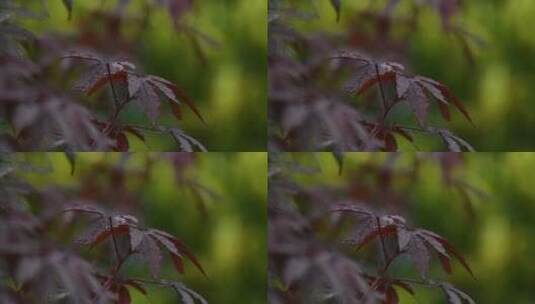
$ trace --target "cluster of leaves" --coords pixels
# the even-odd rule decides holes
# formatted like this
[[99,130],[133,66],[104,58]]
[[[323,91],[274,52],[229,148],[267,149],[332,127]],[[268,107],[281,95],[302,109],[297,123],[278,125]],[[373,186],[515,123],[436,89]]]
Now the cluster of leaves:
[[[190,35],[199,49],[198,35],[183,21],[184,14],[193,8],[192,0],[154,1],[145,0],[144,19],[132,17],[126,13],[131,1],[118,1],[112,10],[99,9],[72,23],[74,32],[67,36],[59,34],[37,36],[20,26],[27,19],[39,20],[47,16],[44,0],[40,2],[41,10],[35,13],[35,6],[25,7],[24,1],[6,0],[0,2],[0,61],[2,65],[0,72],[0,114],[2,118],[1,151],[59,150],[64,151],[129,151],[129,134],[144,142],[146,131],[172,137],[177,144],[177,150],[186,151],[206,150],[204,146],[177,126],[164,126],[159,123],[158,118],[162,104],[180,121],[181,108],[184,103],[204,122],[199,112],[184,90],[172,82],[157,76],[143,74],[128,60],[135,59],[140,37],[150,24],[150,14],[155,6],[165,8],[171,17],[176,30]],[[137,125],[122,114],[130,107],[143,111],[148,118],[146,124]],[[70,15],[76,2],[63,1]],[[79,78],[73,90],[69,85],[72,75]],[[88,103],[87,96],[100,101]]]
[[[43,188],[35,188],[25,181],[28,176],[49,169],[42,166],[35,166],[18,155],[3,154],[0,158],[0,223],[0,303],[111,303],[124,304],[131,303],[131,292],[135,290],[144,295],[148,294],[147,285],[167,286],[175,291],[183,303],[208,303],[204,298],[181,282],[160,277],[164,254],[169,255],[169,260],[178,274],[183,274],[185,260],[189,261],[205,276],[205,271],[195,255],[179,238],[159,229],[145,227],[135,214],[140,214],[141,202],[135,199],[136,195],[127,191],[126,182],[135,183],[138,177],[146,181],[150,176],[150,165],[137,173],[124,169],[128,156],[123,156],[117,164],[101,162],[91,168],[85,177],[83,171],[77,187],[54,185]],[[182,158],[182,166],[174,165],[178,176],[187,176],[185,169],[196,162],[187,154],[176,153],[178,155],[151,155],[146,163],[165,162],[175,164]],[[134,273],[128,270],[127,265],[137,264],[136,260],[145,263],[152,278],[133,277]],[[111,181],[121,196],[102,196],[111,193],[109,185]],[[96,182],[86,185],[89,177],[102,180],[101,185]],[[99,168],[105,172],[95,173]],[[107,174],[109,179],[103,180]]]
[[[318,32],[304,33],[297,30],[296,24],[305,22],[316,16],[312,13],[306,13],[306,7],[299,1],[269,0],[269,87],[270,149],[276,151],[326,150],[331,151],[397,151],[400,137],[413,144],[415,134],[429,135],[440,139],[448,151],[474,151],[470,144],[447,129],[427,122],[431,104],[436,105],[444,121],[449,121],[451,117],[449,108],[453,106],[472,124],[472,120],[464,105],[445,84],[429,78],[411,73],[403,64],[411,33],[417,31],[420,10],[428,7],[435,11],[441,20],[444,33],[458,37],[468,58],[472,58],[470,45],[479,41],[455,23],[454,17],[460,12],[460,1],[454,0],[430,1],[397,0],[385,1],[375,1],[349,21],[347,31],[336,35]],[[416,125],[406,125],[406,113],[412,113]],[[331,1],[339,19],[341,1]],[[355,105],[354,96],[359,97]]]
[[[445,273],[449,274],[452,270],[452,261],[458,261],[467,272],[473,276],[472,270],[463,256],[446,238],[432,231],[410,226],[408,218],[398,214],[409,208],[411,183],[417,183],[419,171],[423,162],[438,166],[442,170],[444,186],[450,187],[453,179],[461,179],[456,172],[462,163],[462,156],[455,153],[418,154],[410,166],[400,166],[398,162],[399,156],[392,154],[379,161],[371,158],[349,172],[349,182],[343,186],[310,185],[306,186],[298,181],[296,175],[318,173],[314,167],[305,166],[287,156],[274,155],[270,158],[269,203],[268,207],[269,223],[269,303],[376,303],[393,304],[399,302],[399,290],[416,297],[417,286],[442,290],[449,303],[475,303],[471,297],[448,282],[429,277],[429,266],[432,255],[436,257]],[[409,261],[420,278],[401,277],[399,271],[390,266],[403,264]],[[376,250],[369,248],[371,244],[376,245]]]

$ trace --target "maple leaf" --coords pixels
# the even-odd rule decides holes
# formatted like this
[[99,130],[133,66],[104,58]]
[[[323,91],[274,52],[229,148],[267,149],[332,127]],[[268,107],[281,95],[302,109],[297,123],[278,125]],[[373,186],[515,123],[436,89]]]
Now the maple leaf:
[[78,81],[75,87],[83,92],[89,97],[109,83],[117,82],[117,83],[126,81],[128,72],[135,70],[135,65],[126,61],[119,61],[109,60],[93,54],[84,52],[70,52],[70,53],[61,57],[63,59],[70,59],[79,60],[88,63],[89,67]]
[[472,119],[464,106],[455,95],[454,96],[446,86],[432,79],[421,76],[414,76],[412,77],[406,74],[398,74],[396,77],[396,89],[398,98],[407,102],[413,107],[413,111],[421,124],[425,118],[426,109],[422,109],[423,106],[427,107],[429,100],[428,96],[432,97],[437,103],[442,116],[445,120],[449,120],[450,116],[448,106],[452,104],[461,112],[468,121],[472,122]]
[[[348,150],[351,151],[357,149],[362,146],[365,149],[370,147],[374,148],[377,144],[374,139],[369,136],[361,122],[361,116],[355,109],[346,104],[342,103],[332,102],[324,100],[316,102],[311,111],[314,115],[315,120],[319,118],[321,126],[324,131],[327,138],[325,141],[321,141],[319,145],[319,149],[329,148],[335,150],[344,151]],[[303,132],[310,133],[309,125],[303,125],[302,128],[307,127]]]
[[154,278],[158,278],[161,265],[162,258],[161,251],[158,245],[154,239],[145,235],[144,236],[139,246],[138,251],[144,259],[149,268],[151,274]]
[[85,213],[97,218],[96,222],[79,238],[79,242],[94,247],[98,245],[110,237],[117,237],[125,235],[129,236],[130,251],[139,253],[145,260],[153,277],[158,277],[162,258],[160,246],[162,246],[170,255],[176,270],[180,273],[184,273],[183,260],[184,256],[188,258],[202,274],[206,276],[205,272],[201,265],[195,256],[182,241],[170,234],[160,230],[154,229],[144,229],[139,227],[137,218],[129,215],[107,215],[106,212],[94,207],[86,205],[79,205],[65,208],[62,212],[67,212],[72,211]]
[[410,231],[406,229],[399,229],[397,234],[399,247],[400,252],[406,252],[410,257],[422,277],[425,277],[427,272],[430,256],[429,249],[432,249],[437,254],[444,272],[451,273],[451,267],[449,261],[452,256],[456,257],[463,267],[474,277],[473,273],[466,261],[449,242],[437,234],[427,230],[421,229]]
[[[102,304],[111,302],[113,295],[106,290],[99,284],[98,279],[94,274],[92,265],[78,256],[66,251],[54,250],[42,255],[36,255],[27,257],[17,262],[17,277],[28,286],[32,285],[31,281],[42,277],[47,278],[39,287],[36,291],[35,299],[53,298],[68,302],[77,303],[88,303],[88,298],[93,303],[98,303]],[[12,302],[6,302],[2,301],[2,303],[17,303],[20,301]],[[0,301],[2,297],[0,294]]]
[[[160,230],[154,229],[150,229],[148,233],[164,246],[168,249],[168,250],[174,257],[174,259],[181,259],[184,255],[190,260],[201,273],[206,276],[206,273],[201,265],[197,259],[194,255],[182,241],[170,234],[166,232]],[[181,272],[178,266],[177,271]],[[175,262],[175,266],[177,266],[176,261]]]
[[427,274],[429,261],[430,261],[430,255],[428,250],[424,242],[419,238],[412,238],[407,245],[407,252],[409,256],[419,273],[422,278],[425,278]]
[[196,292],[187,287],[183,284],[178,282],[172,282],[171,285],[176,292],[180,295],[184,304],[195,304],[198,300],[198,303],[203,304],[208,304],[208,302],[200,295]]
[[449,304],[461,304],[465,303],[470,304],[475,304],[475,301],[468,295],[464,292],[456,288],[450,284],[445,282],[440,284],[440,287],[443,291]]
[[103,242],[111,236],[116,237],[130,234],[130,225],[134,225],[138,222],[135,217],[127,215],[114,215],[109,216],[103,211],[90,206],[78,206],[74,207],[69,207],[64,209],[63,212],[67,212],[72,211],[86,213],[90,215],[95,219],[85,232],[78,237],[78,242],[85,245],[89,245],[93,248]]
[[427,230],[419,229],[418,232],[419,235],[423,235],[423,238],[427,240],[432,247],[444,256],[448,257],[450,256],[445,255],[436,242],[430,242],[428,237],[430,237],[440,243],[447,253],[455,257],[468,272],[474,277],[474,275],[471,269],[464,258],[447,240],[435,233]]
[[365,55],[358,52],[347,50],[341,50],[330,59],[348,60],[356,64],[356,72],[348,86],[349,92],[360,95],[367,91],[376,84],[383,85],[395,85],[397,99],[390,103],[401,100],[405,102],[414,114],[419,124],[423,126],[426,120],[429,105],[431,100],[436,100],[439,109],[442,116],[445,120],[450,120],[450,115],[448,106],[452,104],[459,110],[468,121],[472,122],[472,119],[464,106],[456,96],[443,84],[432,79],[417,75],[413,76],[406,73],[403,65],[393,62],[377,62]]
[[463,139],[453,134],[449,131],[445,129],[437,129],[435,132],[437,133],[446,145],[449,151],[456,152],[463,152],[463,150],[469,151],[470,152],[474,152],[475,150],[470,144]]
[[397,71],[401,71],[404,70],[403,65],[392,62],[377,62],[365,55],[355,51],[346,50],[342,50],[337,52],[331,59],[349,60],[350,61],[356,63],[356,71],[350,83],[346,87],[349,92],[360,95],[367,91],[374,85],[378,83],[387,83],[395,80]]
[[343,204],[330,209],[334,212],[344,212],[356,215],[359,220],[359,225],[355,233],[356,236],[352,239],[352,243],[359,249],[371,241],[376,238],[397,237],[398,252],[406,252],[412,260],[415,266],[422,277],[426,276],[430,259],[429,249],[433,250],[437,253],[443,268],[448,273],[452,272],[449,261],[453,255],[469,273],[474,276],[472,271],[464,258],[447,240],[435,233],[424,229],[420,229],[412,230],[406,226],[406,222],[404,218],[396,215],[388,215],[378,216],[360,206]]
[[405,223],[405,219],[399,216],[391,215],[378,216],[366,209],[359,206],[341,205],[331,209],[332,212],[343,212],[355,215],[359,218],[360,222],[354,236],[350,241],[356,246],[358,250],[377,237],[382,238],[394,235],[396,234],[398,225]]
[[177,128],[169,128],[168,131],[180,147],[182,151],[187,152],[193,152],[195,151],[194,147],[197,147],[200,151],[205,152],[207,152],[207,149],[198,141],[194,138],[184,133],[181,129]]
[[136,66],[130,62],[110,60],[94,55],[75,52],[68,55],[63,56],[64,59],[75,59],[84,61],[90,63],[90,67],[77,83],[76,87],[89,96],[101,89],[109,83],[114,91],[114,85],[122,85],[127,87],[129,98],[126,102],[132,99],[142,108],[144,112],[151,121],[155,121],[159,114],[159,108],[162,100],[166,100],[171,107],[176,118],[180,119],[180,111],[179,107],[183,101],[203,123],[204,120],[200,113],[187,94],[177,86],[171,82],[163,78],[156,76],[139,74],[136,70]]
[[51,97],[41,102],[31,102],[18,104],[14,111],[13,126],[18,142],[24,150],[32,150],[37,149],[71,151],[103,150],[110,146],[110,141],[98,129],[93,123],[94,119],[92,114],[85,108],[69,100],[59,97]]

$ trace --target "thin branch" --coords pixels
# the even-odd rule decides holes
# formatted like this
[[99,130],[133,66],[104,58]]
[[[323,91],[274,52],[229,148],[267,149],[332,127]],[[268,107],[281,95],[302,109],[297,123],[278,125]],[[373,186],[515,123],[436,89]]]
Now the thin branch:
[[119,102],[115,89],[113,82],[113,77],[112,79],[110,65],[109,63],[106,63],[106,66],[108,75],[110,82],[111,87],[114,100],[115,107],[118,108],[119,106]]
[[400,281],[408,283],[420,285],[428,287],[435,287],[439,286],[439,284],[432,281],[418,280],[407,278],[396,278],[397,281]]
[[377,215],[376,217],[376,221],[378,226],[378,230],[381,243],[382,252],[383,256],[383,260],[385,264],[385,269],[387,266],[387,257],[386,248],[384,240],[381,229],[380,219]]
[[370,63],[370,61],[366,59],[353,57],[351,56],[337,55],[339,56],[333,56],[326,58],[329,60],[341,59],[344,60],[351,60],[361,62],[368,64]]
[[120,112],[132,99],[133,98],[129,97],[123,102],[118,104],[118,105],[115,109],[114,114],[113,112],[111,119],[110,117],[111,124],[114,124],[117,118],[120,113]]
[[388,269],[394,260],[399,256],[399,251],[397,254],[387,260],[383,268],[378,271],[381,273],[385,273]]
[[388,106],[384,112],[382,117],[383,121],[385,121],[388,115],[393,108],[398,104],[399,100],[399,98],[395,98],[395,100],[389,105]]
[[115,236],[113,232],[113,225],[112,218],[110,215],[108,218],[110,226],[110,229],[113,241],[114,249],[116,256],[118,265],[119,264],[121,264],[120,254],[119,253],[117,243]]
[[407,126],[399,125],[395,125],[400,128],[409,130],[423,133],[427,134],[431,133],[431,130],[427,129],[420,128],[416,127]]
[[102,62],[100,59],[94,58],[89,57],[80,55],[65,55],[58,58],[63,60],[66,59],[73,59],[86,60],[91,61]]
[[[120,103],[115,107],[114,111],[109,120],[109,123],[105,130],[104,129],[102,133],[107,134],[115,127],[117,120],[118,117],[123,108],[133,99],[129,96],[124,102]],[[110,81],[111,83],[111,78]]]
[[103,215],[103,213],[98,211],[86,210],[82,210],[70,208],[68,208],[63,210],[62,209],[61,213],[72,212],[80,212],[94,214],[101,216]]
[[130,280],[146,284],[150,284],[164,286],[169,286],[168,282],[162,281],[152,280],[136,278],[130,278]]
[[130,255],[130,253],[128,253],[128,254],[121,258],[119,262],[116,266],[113,271],[113,275],[116,276],[122,266],[127,259]]
[[385,114],[387,110],[387,103],[385,95],[383,86],[380,77],[378,64],[375,64],[375,68],[377,79],[378,77],[378,82],[381,96],[383,108],[383,122],[384,120]]

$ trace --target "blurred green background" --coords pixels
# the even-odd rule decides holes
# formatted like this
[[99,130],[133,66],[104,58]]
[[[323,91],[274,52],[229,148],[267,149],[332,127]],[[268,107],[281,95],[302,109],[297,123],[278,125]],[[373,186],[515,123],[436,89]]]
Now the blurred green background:
[[[161,76],[178,84],[193,100],[206,120],[206,126],[201,123],[189,109],[183,107],[184,120],[178,123],[186,132],[201,141],[209,151],[265,151],[267,134],[266,130],[267,22],[267,2],[260,0],[213,0],[211,1],[194,1],[194,10],[184,15],[184,22],[200,33],[199,37],[207,36],[208,40],[200,39],[200,44],[205,56],[205,61],[201,60],[187,35],[175,32],[169,16],[162,8],[153,10],[148,30],[141,34],[139,46],[133,51],[137,56],[137,66],[147,73]],[[38,33],[49,32],[70,33],[78,22],[91,10],[97,8],[112,10],[117,1],[97,1],[75,0],[72,21],[67,20],[67,13],[60,0],[55,1],[46,1],[49,17],[41,20],[31,20],[27,22],[28,29]],[[172,139],[165,136],[147,134],[148,147],[134,137],[130,138],[132,151],[176,151],[176,145]],[[129,16],[141,17],[140,0],[135,0],[128,10]],[[169,114],[160,121],[167,126],[177,125],[176,119],[170,115],[171,111],[167,106],[161,111]],[[128,112],[129,119],[140,120],[141,114],[135,112]],[[34,3],[37,11],[39,0]]]
[[[479,151],[531,151],[535,145],[533,130],[535,123],[535,92],[533,85],[535,81],[535,35],[531,32],[535,25],[535,1],[529,0],[471,0],[462,2],[462,10],[460,15],[455,17],[465,29],[483,41],[483,46],[470,42],[475,60],[473,66],[465,56],[462,46],[458,39],[443,32],[440,18],[428,8],[422,11],[418,30],[414,32],[409,42],[409,70],[417,74],[427,76],[445,83],[465,104],[476,126],[471,125],[456,110],[452,110],[452,123],[439,123],[464,138]],[[306,29],[325,32],[338,33],[351,27],[350,21],[358,10],[371,5],[378,8],[383,7],[387,1],[342,1],[340,22],[336,23],[336,15],[328,0],[314,1],[315,11],[319,18],[305,21],[299,24],[307,24]],[[416,143],[418,150],[443,150],[440,140],[418,136]],[[441,122],[438,109],[432,105],[431,122]],[[401,147],[402,151],[411,151],[416,149],[412,145],[406,144]],[[401,145],[407,142],[400,138]]]
[[[144,203],[142,218],[146,226],[166,231],[183,240],[191,249],[206,271],[208,278],[204,277],[189,261],[185,263],[185,275],[178,276],[166,254],[163,260],[162,277],[180,281],[206,298],[209,303],[232,303],[261,304],[265,303],[267,256],[266,242],[267,220],[266,216],[267,158],[266,153],[199,153],[193,166],[186,170],[186,175],[195,177],[200,184],[216,193],[217,199],[207,201],[206,217],[198,210],[194,197],[190,192],[178,187],[175,182],[173,168],[165,161],[158,161],[152,171],[152,179],[141,188],[141,198]],[[62,153],[27,153],[18,156],[31,158],[33,163],[43,168],[51,168],[52,171],[46,174],[29,173],[30,181],[39,188],[52,185],[74,186],[78,183],[81,175],[103,159],[116,164],[119,158],[119,153],[76,153],[76,172],[71,176],[69,164]],[[132,288],[133,303],[180,303],[176,294],[167,288],[152,287],[148,286],[148,298]],[[135,273],[134,277],[151,278],[142,262],[128,265],[127,270]],[[127,163],[127,168],[137,168],[143,165],[145,157],[144,153],[133,153]]]
[[[454,174],[485,193],[483,198],[472,197],[476,217],[470,219],[463,205],[463,199],[459,193],[442,185],[440,168],[433,162],[424,163],[416,186],[407,190],[411,203],[407,215],[410,225],[431,230],[447,238],[460,252],[466,259],[475,274],[475,280],[456,262],[452,262],[453,272],[448,277],[440,268],[440,263],[435,259],[431,260],[431,272],[430,277],[450,280],[455,286],[467,292],[477,303],[492,304],[510,303],[521,304],[534,303],[535,264],[532,259],[535,254],[535,188],[532,183],[535,178],[535,153],[472,153],[464,155],[465,166],[456,168]],[[384,161],[386,153],[344,153],[344,169],[342,176],[338,174],[338,165],[330,153],[318,153],[312,158],[310,154],[294,153],[294,158],[314,164],[321,170],[320,174],[304,176],[303,182],[316,184],[339,185],[348,181],[349,173],[357,165],[369,160],[380,162]],[[441,290],[418,288],[415,298],[400,289],[400,304],[446,303]],[[411,163],[415,156],[411,153],[402,154],[398,165],[403,167]],[[403,272],[403,277],[416,277],[413,269],[400,267],[395,269]]]

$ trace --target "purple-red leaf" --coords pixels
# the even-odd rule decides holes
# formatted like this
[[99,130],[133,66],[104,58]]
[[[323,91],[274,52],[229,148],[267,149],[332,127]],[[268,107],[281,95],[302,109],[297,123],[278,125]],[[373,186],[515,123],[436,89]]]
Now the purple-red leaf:
[[159,275],[162,259],[162,257],[160,249],[155,241],[149,236],[145,235],[139,247],[141,256],[145,259],[146,263],[148,266],[152,277],[156,279]]
[[373,76],[365,81],[359,88],[356,95],[360,95],[369,89],[374,85],[380,82],[382,83],[386,83],[395,80],[396,74],[392,71],[387,71],[387,72],[380,74],[373,74]]
[[180,256],[170,253],[173,264],[176,270],[180,273],[184,273],[184,267],[183,260]]
[[105,230],[95,236],[94,240],[90,243],[91,247],[92,248],[98,245],[112,235],[116,236],[120,236],[128,233],[129,229],[127,225],[118,225],[120,226],[115,226],[110,229],[109,227]]
[[357,250],[358,250],[377,237],[384,237],[389,236],[395,234],[397,230],[395,226],[391,225],[392,226],[379,227],[381,228],[377,227],[376,228],[366,235],[364,237],[357,245]]
[[130,237],[130,242],[131,250],[134,251],[136,250],[142,241],[144,236],[144,232],[136,228],[134,228],[130,227],[129,235]]
[[166,238],[174,244],[180,255],[183,255],[187,257],[197,268],[202,274],[206,276],[206,273],[197,259],[184,243],[178,239],[171,235],[165,232],[158,230],[153,230],[154,233],[162,236]]
[[428,103],[427,97],[421,88],[421,87],[413,83],[407,90],[405,97],[405,101],[409,106],[413,112],[418,122],[421,126],[425,125],[426,117],[427,117]]
[[127,80],[127,75],[125,71],[118,71],[114,72],[109,74],[109,75],[106,73],[100,76],[95,82],[91,84],[91,86],[86,89],[85,93],[89,96],[93,95],[94,93],[110,82],[123,81]]
[[428,250],[424,242],[419,238],[413,237],[410,242],[408,246],[408,250],[407,252],[409,256],[419,273],[422,278],[425,278],[427,274],[430,257]]
[[140,85],[139,91],[135,97],[136,103],[142,108],[144,112],[150,120],[154,122],[157,118],[159,114],[159,108],[160,104],[159,97],[153,87],[145,81]]
[[402,98],[404,96],[412,82],[410,78],[404,76],[404,75],[399,74],[397,75],[396,76],[396,90],[398,98]]
[[460,100],[453,94],[452,94],[448,88],[444,86],[440,86],[439,88],[443,95],[449,102],[454,104],[460,112],[464,115],[466,119],[472,123],[474,123],[473,122],[468,112]]
[[412,237],[412,232],[405,229],[399,228],[398,227],[397,234],[399,250],[402,251],[406,248],[410,241]]
[[425,231],[421,232],[430,236],[435,239],[442,244],[442,245],[448,253],[456,257],[465,269],[474,277],[474,275],[471,269],[464,258],[447,240],[436,234],[430,231],[425,230]]

